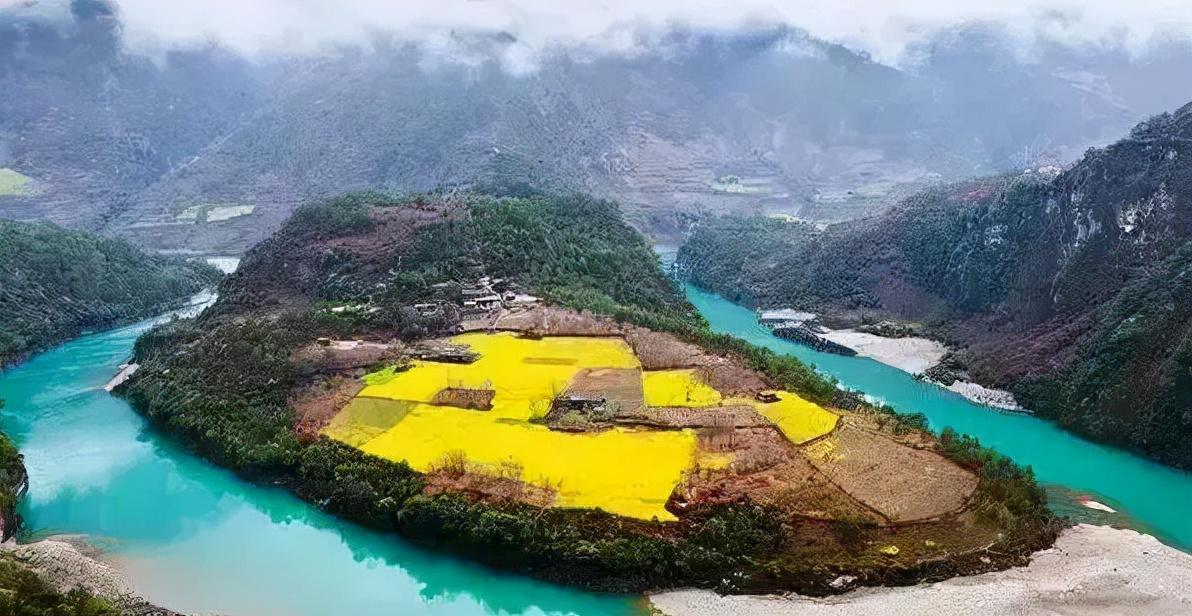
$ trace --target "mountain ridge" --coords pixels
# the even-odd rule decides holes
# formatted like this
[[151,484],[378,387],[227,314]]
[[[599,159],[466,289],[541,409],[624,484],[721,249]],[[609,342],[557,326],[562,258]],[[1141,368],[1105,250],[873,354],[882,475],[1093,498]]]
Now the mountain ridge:
[[[1001,176],[949,185],[920,193],[871,218],[819,230],[777,221],[720,220],[696,231],[679,256],[695,282],[757,306],[784,305],[823,311],[846,325],[884,316],[927,323],[932,334],[959,347],[955,357],[982,384],[1009,389],[1027,406],[1083,434],[1122,445],[1176,466],[1192,466],[1192,450],[1185,445],[1192,423],[1183,410],[1189,395],[1189,325],[1187,273],[1192,255],[1192,175],[1186,162],[1192,154],[1192,104],[1140,123],[1125,139],[1104,148],[1094,149],[1065,171]],[[785,242],[787,249],[767,256],[766,247]]]
[[[627,57],[563,49],[544,54],[534,72],[509,74],[499,55],[516,42],[500,35],[454,34],[444,56],[377,35],[369,51],[347,48],[323,55],[271,56],[250,60],[216,44],[144,55],[123,38],[119,14],[99,3],[82,4],[68,21],[51,21],[16,8],[0,11],[0,105],[12,111],[0,119],[0,164],[34,178],[37,194],[0,198],[0,215],[96,229],[154,248],[209,254],[238,254],[276,229],[299,204],[357,190],[421,191],[519,181],[547,190],[576,190],[621,201],[631,224],[657,238],[677,239],[701,216],[727,212],[776,211],[828,222],[864,216],[887,199],[933,183],[1056,159],[1101,140],[1106,130],[1124,130],[1138,115],[1165,106],[1172,94],[1139,84],[1139,76],[1192,65],[1192,49],[1172,43],[1140,62],[1113,50],[1084,53],[1056,46],[1043,48],[1032,62],[1004,63],[1009,39],[995,25],[972,24],[940,35],[916,50],[913,66],[893,68],[789,26],[722,34],[676,29],[665,34],[654,52]],[[179,218],[189,207],[208,206],[255,207],[249,214],[216,222]],[[989,104],[990,94],[1012,90],[1036,93],[1011,107]]]

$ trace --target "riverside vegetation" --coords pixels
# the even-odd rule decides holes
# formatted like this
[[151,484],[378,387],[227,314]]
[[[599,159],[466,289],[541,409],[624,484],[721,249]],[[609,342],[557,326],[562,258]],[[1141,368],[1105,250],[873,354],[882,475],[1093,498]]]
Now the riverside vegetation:
[[0,219],[0,367],[88,330],[109,327],[159,314],[205,287],[215,285],[221,274],[208,265],[147,254],[125,242],[43,223],[25,223]]
[[[273,236],[249,252],[238,271],[222,282],[218,302],[198,317],[159,325],[136,342],[135,358],[141,369],[117,391],[158,426],[210,459],[255,480],[277,482],[329,512],[473,558],[555,581],[613,591],[695,585],[739,592],[789,590],[823,595],[859,584],[908,583],[1023,563],[1032,551],[1050,544],[1058,528],[1030,471],[949,432],[938,438],[923,431],[923,419],[867,404],[798,361],[713,332],[660,269],[646,242],[623,222],[616,204],[580,196],[462,194],[409,196],[359,194],[304,206]],[[490,384],[432,376],[433,408],[398,410],[377,427],[371,410],[345,409],[358,394],[391,395],[396,403],[421,404],[403,382],[420,383],[419,362],[459,362],[460,375],[474,366],[441,349],[477,341],[447,338],[476,318],[460,308],[461,284],[483,277],[504,280],[548,305],[500,316],[503,327],[530,341],[572,335],[618,338],[633,347],[643,367],[675,368],[673,356],[700,361],[686,382],[700,408],[645,406],[638,416],[613,403],[581,417],[551,405],[562,400],[554,384],[533,417],[542,432],[632,430],[694,437],[700,446],[728,452],[732,462],[684,472],[662,511],[633,518],[567,502],[523,476],[524,467],[490,475],[465,455],[432,456],[402,451],[402,439],[372,450],[358,428],[387,432],[428,413],[499,413],[511,399],[492,398],[492,410],[457,394],[502,388],[496,372]],[[770,420],[699,387],[713,383],[763,399],[767,390],[785,390],[803,401],[776,415],[826,409],[840,418],[824,435],[797,444]],[[648,386],[654,401],[672,400],[667,377]],[[863,474],[869,460],[902,483]],[[770,490],[745,489],[739,479],[764,479]],[[358,423],[336,434],[343,412]],[[831,486],[828,475],[855,488],[853,494]],[[920,474],[921,463],[938,469],[942,478]],[[541,357],[530,363],[548,365],[569,359]],[[631,389],[645,387],[642,377],[630,377]],[[434,401],[451,392],[456,403]],[[402,460],[418,456],[417,469]]]
[[888,318],[925,324],[928,333],[958,348],[942,367],[927,374],[948,384],[960,371],[984,385],[1010,390],[1020,404],[1080,434],[1128,448],[1169,465],[1192,469],[1192,339],[1192,165],[1192,104],[1140,124],[1126,138],[1106,148],[1092,150],[1066,171],[1043,169],[931,188],[900,202],[876,217],[817,229],[809,225],[764,218],[721,218],[702,224],[679,251],[678,264],[693,283],[754,307],[786,306],[814,311],[836,326],[855,326]]

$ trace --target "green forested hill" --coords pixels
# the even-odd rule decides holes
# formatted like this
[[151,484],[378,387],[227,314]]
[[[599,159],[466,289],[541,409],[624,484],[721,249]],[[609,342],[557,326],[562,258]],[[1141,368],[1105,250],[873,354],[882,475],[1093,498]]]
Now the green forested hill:
[[788,306],[820,312],[843,323],[890,317],[925,322],[935,334],[961,346],[958,356],[974,378],[988,385],[1010,389],[1024,405],[1078,432],[1133,449],[1170,464],[1192,468],[1192,254],[1192,104],[1140,124],[1126,138],[1106,148],[1089,151],[1081,161],[1058,175],[1034,173],[989,178],[933,188],[897,204],[879,216],[818,230],[803,224],[757,219],[717,219],[697,230],[680,252],[679,262],[695,283],[757,306]]
[[[660,267],[646,240],[625,223],[616,203],[578,195],[543,195],[526,192],[513,196],[459,193],[406,196],[359,194],[300,207],[282,228],[247,254],[238,270],[220,284],[218,302],[195,318],[166,322],[144,334],[136,344],[137,373],[115,390],[158,427],[207,458],[257,480],[287,487],[325,511],[504,567],[525,571],[555,581],[620,592],[683,585],[837,592],[829,583],[844,570],[863,570],[867,583],[904,583],[1002,566],[1054,540],[1054,525],[1030,473],[964,439],[944,436],[938,443],[939,454],[981,475],[974,507],[936,528],[965,542],[976,526],[990,530],[997,552],[980,541],[979,552],[921,560],[909,549],[895,565],[886,552],[876,560],[859,549],[867,532],[884,541],[888,533],[852,516],[831,523],[817,517],[809,523],[741,496],[683,506],[678,522],[636,520],[594,509],[535,505],[519,498],[491,498],[467,488],[436,487],[440,471],[423,471],[319,435],[359,389],[367,371],[386,365],[401,371],[426,343],[458,332],[468,315],[463,292],[485,278],[544,299],[543,320],[578,319],[607,334],[645,328],[637,333],[674,342],[681,361],[710,352],[715,366],[734,367],[815,402],[865,413],[894,435],[936,443],[920,430],[922,417],[898,416],[843,391],[796,359],[714,333]],[[334,363],[338,345],[322,338],[371,341],[345,363]],[[583,310],[615,319],[592,319]],[[511,309],[504,317],[530,316]],[[726,582],[725,571],[742,571]],[[507,480],[521,482],[519,470]]]
[[218,280],[219,272],[209,266],[192,264],[179,260],[149,255],[122,241],[108,239],[84,232],[67,230],[51,225],[0,220],[0,366],[84,331],[150,316]]
[[[798,361],[741,345],[738,341],[709,333],[705,322],[660,268],[647,242],[622,220],[617,204],[584,196],[497,197],[486,195],[395,197],[377,194],[357,194],[302,206],[278,232],[248,253],[237,271],[220,284],[218,302],[195,321],[164,326],[141,337],[136,348],[142,374],[130,383],[131,397],[171,399],[161,392],[184,386],[204,390],[203,396],[189,394],[189,403],[162,405],[163,419],[212,450],[210,456],[232,467],[273,467],[296,455],[291,413],[276,396],[296,375],[289,359],[294,346],[316,335],[349,338],[379,331],[406,340],[453,333],[461,318],[453,307],[433,316],[420,315],[412,306],[443,293],[434,286],[474,280],[483,275],[511,280],[527,291],[563,307],[592,312],[678,335],[727,352],[742,353],[786,386],[812,400],[827,402],[835,393],[834,385]],[[325,306],[371,304],[376,310],[329,313]],[[154,371],[169,360],[168,379]],[[170,354],[201,339],[188,354]],[[238,325],[247,316],[251,325]]]

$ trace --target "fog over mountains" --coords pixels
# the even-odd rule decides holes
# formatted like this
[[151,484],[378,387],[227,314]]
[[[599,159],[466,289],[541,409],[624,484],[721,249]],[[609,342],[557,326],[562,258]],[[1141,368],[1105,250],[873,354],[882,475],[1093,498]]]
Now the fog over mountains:
[[[616,13],[627,5],[613,3],[610,15],[552,13],[507,3],[414,3],[399,25],[380,21],[381,2],[346,3],[340,12],[320,12],[328,31],[321,38],[300,27],[312,12],[254,2],[255,13],[236,13],[229,2],[203,3],[207,14],[158,19],[148,2],[3,2],[0,10],[0,166],[30,178],[24,190],[0,195],[0,216],[49,220],[130,238],[152,248],[216,254],[240,252],[272,231],[299,202],[355,190],[420,191],[471,185],[527,185],[554,190],[581,190],[622,201],[632,224],[661,240],[677,237],[696,217],[711,212],[777,212],[825,222],[863,216],[924,185],[1031,166],[1068,164],[1089,146],[1107,144],[1142,119],[1192,99],[1192,43],[1156,25],[1147,31],[1096,29],[1114,15],[1053,14],[1027,28],[1011,10],[1003,15],[944,13],[926,30],[903,28],[889,40],[862,36],[876,16],[862,17],[855,30],[792,17],[743,5],[733,16],[691,8],[669,15],[665,4],[633,19]],[[941,27],[941,19],[989,18]]]

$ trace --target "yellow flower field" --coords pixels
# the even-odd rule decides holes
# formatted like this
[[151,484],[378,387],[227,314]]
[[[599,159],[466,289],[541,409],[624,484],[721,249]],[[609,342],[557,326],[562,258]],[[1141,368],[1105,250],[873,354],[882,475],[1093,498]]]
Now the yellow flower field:
[[451,340],[453,344],[467,345],[481,357],[472,364],[456,364],[416,361],[411,369],[386,378],[374,379],[360,392],[360,396],[430,403],[439,391],[446,387],[458,387],[495,390],[491,413],[495,417],[525,420],[540,416],[549,410],[549,402],[561,393],[582,368],[641,368],[638,360],[626,343],[618,338],[552,337],[539,340],[522,339],[508,333],[492,335],[478,333],[461,335]]
[[775,392],[781,399],[776,403],[762,403],[749,399],[731,399],[730,403],[748,404],[753,406],[765,417],[775,424],[792,443],[801,444],[829,433],[834,429],[838,420],[838,416],[816,404],[805,400],[794,394],[787,392]]
[[360,448],[367,453],[395,460],[404,460],[418,471],[430,471],[449,451],[463,451],[469,463],[488,466],[494,470],[504,461],[521,465],[523,481],[552,488],[557,492],[555,506],[597,508],[620,515],[644,519],[675,520],[663,506],[685,471],[691,466],[696,444],[695,435],[689,431],[634,431],[620,428],[592,434],[578,434],[553,431],[542,425],[494,420],[484,412],[420,404],[394,427]]
[[357,448],[362,446],[369,441],[383,434],[407,416],[419,404],[415,402],[375,398],[357,397],[335,416],[323,431],[325,435]]
[[[364,376],[365,388],[323,429],[324,434],[370,454],[407,463],[417,471],[428,472],[460,452],[474,471],[520,468],[522,481],[551,488],[556,494],[555,506],[597,508],[619,515],[644,519],[675,520],[664,504],[687,471],[696,464],[705,469],[726,467],[732,462],[730,456],[698,452],[696,434],[690,430],[640,430],[619,428],[593,433],[558,432],[530,421],[548,413],[552,401],[563,392],[582,369],[612,368],[641,370],[639,361],[622,338],[550,337],[537,340],[521,338],[509,333],[494,334],[475,333],[456,336],[451,343],[468,346],[480,356],[471,365],[418,361],[400,373],[390,368]],[[722,403],[722,394],[704,382],[695,370],[642,371],[645,400],[648,406],[710,407]],[[790,440],[798,444],[832,430],[837,416],[784,391],[779,402],[765,404],[750,400],[728,400],[734,404],[749,404],[775,423]],[[432,403],[445,388],[492,390],[492,410],[472,410]]]
[[703,382],[694,369],[683,370],[643,371],[643,386],[647,406],[662,407],[705,407],[718,405],[722,398],[721,393]]

